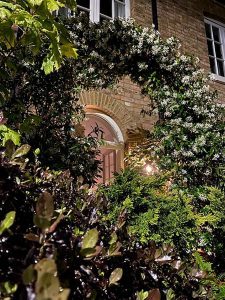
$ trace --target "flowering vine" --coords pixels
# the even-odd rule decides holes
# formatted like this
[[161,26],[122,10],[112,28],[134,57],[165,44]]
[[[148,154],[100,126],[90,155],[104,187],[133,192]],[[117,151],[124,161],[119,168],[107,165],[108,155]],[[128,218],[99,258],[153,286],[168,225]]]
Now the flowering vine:
[[199,59],[179,53],[180,43],[174,38],[162,39],[159,33],[152,28],[143,28],[135,24],[133,20],[126,21],[121,19],[113,21],[105,21],[100,24],[90,23],[82,14],[80,18],[74,18],[67,21],[67,26],[77,44],[79,59],[73,63],[76,81],[76,85],[84,89],[97,88],[105,88],[115,83],[125,75],[129,75],[132,81],[140,85],[143,93],[149,96],[149,108],[145,113],[151,115],[154,111],[158,111],[159,121],[154,128],[153,137],[159,141],[151,154],[159,157],[161,167],[175,170],[175,174],[185,182],[194,184],[203,182],[218,183],[222,174],[225,158],[224,147],[225,143],[224,134],[224,111],[222,106],[216,102],[216,93],[209,90],[208,79],[199,67]]

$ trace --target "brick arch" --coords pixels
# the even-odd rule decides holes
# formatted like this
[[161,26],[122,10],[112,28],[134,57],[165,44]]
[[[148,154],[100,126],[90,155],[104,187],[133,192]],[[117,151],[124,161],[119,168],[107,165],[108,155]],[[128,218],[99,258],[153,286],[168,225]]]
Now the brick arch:
[[117,123],[121,130],[124,136],[126,138],[126,134],[127,128],[131,127],[132,125],[133,118],[131,113],[130,113],[125,105],[122,101],[116,101],[110,96],[103,93],[99,91],[85,91],[81,93],[79,100],[80,104],[81,104],[85,106],[87,110],[96,110],[104,113],[108,115]]

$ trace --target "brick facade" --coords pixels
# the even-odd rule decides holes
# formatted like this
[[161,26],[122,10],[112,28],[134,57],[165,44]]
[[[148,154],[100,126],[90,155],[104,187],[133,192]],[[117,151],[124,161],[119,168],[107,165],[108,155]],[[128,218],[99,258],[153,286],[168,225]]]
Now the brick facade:
[[[209,74],[209,65],[208,52],[205,32],[204,17],[209,17],[215,20],[225,23],[225,7],[215,3],[215,0],[157,0],[159,30],[163,38],[174,36],[178,38],[182,43],[182,47],[181,51],[188,54],[192,54],[199,57],[201,66]],[[123,133],[125,141],[130,139],[127,134],[128,129],[138,127],[151,128],[155,120],[147,117],[143,118],[140,114],[141,109],[147,105],[148,99],[142,96],[139,87],[131,82],[129,78],[125,77],[113,90],[96,91],[84,92],[81,97],[81,102],[86,105],[86,109],[93,109],[98,110],[112,117],[117,123]],[[151,26],[152,22],[151,0],[131,0],[131,17],[135,19],[137,23],[146,27]],[[219,91],[219,100],[225,102],[225,83],[219,82],[211,82],[211,86]]]
[[[175,36],[182,42],[182,50],[184,53],[196,55],[200,60],[201,66],[208,74],[210,70],[207,45],[204,22],[204,17],[208,17],[225,24],[225,7],[212,0],[158,0],[159,30],[162,36],[166,38],[171,36]],[[225,102],[225,83],[221,82],[211,82],[211,86],[219,91],[219,99],[221,102]]]

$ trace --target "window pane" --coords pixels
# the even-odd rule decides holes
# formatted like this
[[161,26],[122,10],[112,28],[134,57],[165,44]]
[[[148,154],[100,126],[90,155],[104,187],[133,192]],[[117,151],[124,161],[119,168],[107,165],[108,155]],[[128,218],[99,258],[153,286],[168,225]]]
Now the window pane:
[[76,4],[86,8],[90,8],[90,3],[89,5],[90,0],[77,0],[76,2],[78,3]]
[[208,51],[209,55],[214,56],[213,48],[213,44],[212,41],[207,40],[208,47]]
[[215,61],[215,59],[210,57],[209,59],[210,61],[210,68],[212,73],[216,74]]
[[221,58],[222,59],[223,58],[222,53],[221,44],[219,44],[215,43],[215,48],[216,56],[217,58]]
[[100,13],[110,17],[112,17],[112,0],[100,0]]
[[224,76],[224,62],[222,61],[217,60],[218,71],[218,75],[223,76]]
[[122,3],[115,2],[115,17],[118,17],[125,18],[125,5]]
[[219,28],[212,26],[213,33],[213,37],[215,41],[220,42],[220,39]]
[[210,25],[206,23],[205,22],[205,26],[206,34],[207,38],[208,38],[212,39]]

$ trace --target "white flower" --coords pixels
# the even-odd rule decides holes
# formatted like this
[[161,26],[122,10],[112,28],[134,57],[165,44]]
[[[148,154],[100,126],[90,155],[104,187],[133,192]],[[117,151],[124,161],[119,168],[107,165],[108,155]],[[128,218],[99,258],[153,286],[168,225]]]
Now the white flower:
[[189,83],[191,78],[189,77],[191,76],[184,76],[181,81],[183,82],[181,83]]
[[94,68],[93,67],[89,67],[88,71],[89,73],[93,73],[94,72]]
[[218,160],[219,156],[219,154],[215,154],[213,158],[211,159],[214,160]]
[[211,175],[210,174],[210,170],[206,170],[204,174],[207,176]]
[[167,117],[171,117],[172,116],[171,112],[167,111],[165,113],[166,118]]

